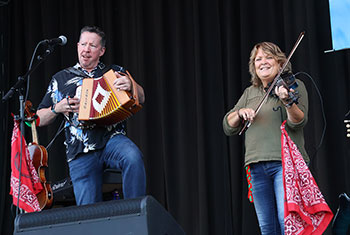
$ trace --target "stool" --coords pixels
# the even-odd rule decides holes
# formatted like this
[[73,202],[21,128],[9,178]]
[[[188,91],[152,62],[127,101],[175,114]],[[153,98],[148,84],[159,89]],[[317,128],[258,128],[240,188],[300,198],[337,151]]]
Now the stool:
[[114,199],[119,199],[123,198],[122,189],[122,171],[119,169],[112,169],[108,168],[104,170],[103,175],[103,187],[102,185],[103,199],[105,201]]
[[[122,171],[118,169],[112,169],[106,168],[103,173],[103,183],[102,187],[103,199],[105,201],[115,199],[119,199],[123,197],[122,192]],[[70,177],[68,177],[63,180],[56,182],[51,185],[53,191],[53,195],[54,200],[53,205],[54,207],[61,206],[70,206],[75,205],[75,200],[74,196],[73,187]]]

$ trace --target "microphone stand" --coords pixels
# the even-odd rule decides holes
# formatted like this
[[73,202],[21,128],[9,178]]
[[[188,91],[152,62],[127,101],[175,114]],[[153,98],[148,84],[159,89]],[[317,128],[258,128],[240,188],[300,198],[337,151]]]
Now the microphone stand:
[[[10,89],[2,99],[3,103],[9,100],[13,96],[16,91],[19,93],[19,100],[20,110],[19,116],[17,115],[16,114],[15,119],[20,121],[20,128],[21,136],[20,145],[21,151],[20,149],[19,170],[19,175],[18,190],[16,210],[16,217],[17,217],[19,209],[20,194],[21,188],[22,166],[22,155],[23,157],[22,149],[23,143],[22,138],[23,140],[22,135],[24,138],[24,130],[25,132],[24,125],[25,118],[24,115],[24,108],[25,102],[24,97],[21,90],[24,90],[24,87],[25,83],[30,76],[39,65],[54,51],[54,47],[53,45],[49,45],[47,49],[45,50],[44,54],[37,57],[38,61],[33,67],[33,68],[30,67],[27,72],[22,76],[18,76],[18,80],[14,86],[10,88]],[[37,47],[41,44],[45,42],[46,41],[40,41],[37,46]],[[35,52],[34,50],[34,54],[35,56]]]

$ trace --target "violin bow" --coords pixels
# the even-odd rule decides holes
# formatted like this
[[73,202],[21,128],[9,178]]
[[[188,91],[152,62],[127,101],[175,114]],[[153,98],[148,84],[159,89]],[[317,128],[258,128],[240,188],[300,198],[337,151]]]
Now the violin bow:
[[[286,67],[290,60],[292,56],[296,50],[299,45],[305,34],[304,30],[303,32],[300,33],[300,34],[287,59],[282,66],[279,72],[275,78],[267,91],[263,97],[261,101],[255,111],[255,115],[257,115],[263,105],[266,101],[270,93],[278,81],[278,79]],[[252,123],[248,120],[246,120],[242,128],[239,133],[239,135],[241,135],[250,127]]]

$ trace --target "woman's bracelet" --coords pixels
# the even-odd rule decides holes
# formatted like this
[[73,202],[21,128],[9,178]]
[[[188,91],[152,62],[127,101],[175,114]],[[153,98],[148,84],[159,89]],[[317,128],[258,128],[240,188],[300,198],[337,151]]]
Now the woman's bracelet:
[[291,108],[294,103],[294,102],[285,103],[282,101],[281,100],[282,103],[287,109]]

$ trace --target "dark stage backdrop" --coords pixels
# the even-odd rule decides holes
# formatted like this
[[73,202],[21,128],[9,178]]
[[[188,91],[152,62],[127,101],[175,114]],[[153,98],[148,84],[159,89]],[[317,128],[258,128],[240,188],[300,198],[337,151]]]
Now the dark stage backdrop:
[[[248,62],[250,50],[259,41],[271,41],[277,43],[288,55],[301,30],[307,33],[292,59],[294,72],[303,71],[312,76],[322,95],[327,128],[322,144],[316,153],[324,126],[321,102],[314,85],[308,77],[300,76],[307,86],[310,104],[309,121],[305,131],[307,149],[312,159],[310,167],[327,201],[334,213],[338,205],[338,195],[343,192],[350,192],[349,161],[349,139],[345,138],[344,116],[349,109],[350,51],[323,54],[325,50],[332,49],[328,5],[328,0],[263,1],[257,0],[156,0],[146,1],[130,0],[126,1],[116,0],[63,0],[59,1],[39,0],[13,0],[0,6],[1,28],[1,95],[16,83],[18,76],[26,74],[35,45],[41,40],[65,35],[68,39],[67,45],[55,48],[54,53],[31,75],[29,97],[35,108],[43,96],[52,75],[61,69],[77,63],[76,45],[81,27],[88,25],[98,25],[107,33],[107,51],[103,58],[104,63],[115,63],[126,67],[146,91],[146,103],[141,111],[128,121],[128,134],[143,151],[147,175],[147,193],[154,196],[175,218],[189,235],[230,234],[258,234],[258,227],[253,205],[247,199],[247,186],[243,165],[243,138],[239,136],[226,137],[222,130],[222,117],[235,104],[245,88],[249,85]],[[18,113],[18,94],[1,106],[1,187],[0,216],[1,234],[12,234],[13,218],[10,211],[9,181],[10,171],[10,139],[13,123],[10,113]],[[49,177],[52,182],[67,177],[63,140],[61,135],[49,151]],[[54,135],[59,125],[59,120],[53,126],[39,129],[40,143],[46,146]],[[329,227],[325,234],[331,234]]]

